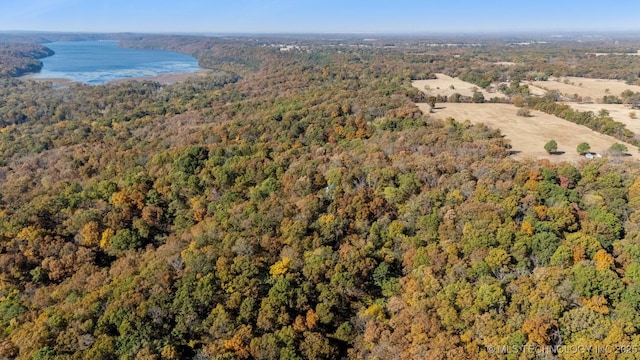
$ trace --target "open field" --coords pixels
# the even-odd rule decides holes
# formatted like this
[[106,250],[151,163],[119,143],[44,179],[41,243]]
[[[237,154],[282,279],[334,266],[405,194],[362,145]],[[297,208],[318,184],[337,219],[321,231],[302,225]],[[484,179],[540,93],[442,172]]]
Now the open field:
[[493,97],[500,97],[505,96],[499,93],[489,93],[476,85],[468,82],[463,81],[457,78],[453,78],[446,75],[438,73],[436,75],[438,79],[422,80],[416,80],[412,82],[413,86],[424,92],[428,95],[437,96],[435,95],[450,96],[455,93],[465,96],[472,97],[474,89],[482,93],[487,100]]
[[566,96],[573,96],[575,93],[584,98],[588,97],[597,102],[601,102],[604,95],[614,95],[618,96],[627,89],[636,92],[640,92],[640,86],[627,84],[623,81],[617,80],[594,79],[575,77],[563,77],[561,78],[551,78],[547,81],[540,81],[522,82],[533,88],[539,88],[545,90],[556,90]]
[[[591,111],[597,114],[603,109],[607,110],[609,114],[614,120],[625,124],[628,129],[637,134],[640,134],[640,110],[633,110],[628,106],[621,104],[590,104],[567,102],[564,103],[579,111]],[[635,112],[638,119],[633,119],[629,117],[629,112]]]
[[[450,117],[462,122],[468,120],[474,123],[483,123],[492,128],[500,129],[503,135],[511,141],[514,158],[521,159],[529,158],[542,159],[548,159],[555,162],[565,161],[574,162],[586,159],[575,152],[579,143],[586,142],[590,144],[592,152],[605,154],[607,149],[613,144],[620,141],[612,137],[598,133],[587,128],[539,111],[531,111],[532,117],[524,117],[516,115],[518,108],[509,104],[499,104],[487,103],[481,104],[459,103],[439,103],[431,115],[442,120]],[[545,143],[553,138],[558,144],[558,151],[564,153],[557,155],[548,155],[544,149]],[[626,158],[638,158],[636,147],[625,143],[631,156]],[[429,104],[417,104],[423,112],[429,113]]]
[[595,52],[597,53],[589,53],[587,54],[592,54],[596,56],[596,57],[603,56],[640,56],[640,50],[639,50],[635,53],[627,53],[629,52],[621,53],[617,52],[611,53]]

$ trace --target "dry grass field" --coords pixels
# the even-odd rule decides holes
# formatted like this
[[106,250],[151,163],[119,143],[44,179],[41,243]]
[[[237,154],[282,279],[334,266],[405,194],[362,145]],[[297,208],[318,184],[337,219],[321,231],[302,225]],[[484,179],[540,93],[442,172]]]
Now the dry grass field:
[[[464,103],[438,103],[431,116],[441,119],[452,118],[462,122],[468,120],[474,123],[483,123],[492,128],[500,129],[501,133],[511,141],[513,156],[518,159],[532,158],[537,159],[548,159],[555,162],[567,161],[574,162],[586,159],[577,153],[576,148],[582,141],[590,144],[592,152],[605,155],[612,144],[620,141],[612,137],[598,133],[587,128],[539,111],[531,111],[531,117],[517,116],[518,108],[510,104],[502,104],[486,103],[482,104]],[[622,92],[626,89],[640,92],[640,87],[630,86],[618,81],[575,78],[569,78],[571,82],[579,79],[582,83],[580,87],[555,81],[532,82],[548,85],[548,89],[558,89],[572,86],[581,90],[580,96],[596,95],[601,97],[607,94],[606,89],[612,94],[616,91]],[[429,95],[450,95],[455,92],[471,97],[475,85],[441,74],[437,74],[438,79],[413,81],[413,86]],[[569,103],[578,110],[599,112],[602,107],[610,111],[610,115],[618,121],[625,123],[632,132],[640,133],[640,120],[629,119],[630,108],[623,109],[623,105],[585,104]],[[558,143],[559,154],[550,155],[543,149],[546,142],[553,139]],[[639,158],[635,145],[625,143],[630,152],[628,158]],[[423,112],[428,113],[430,109],[428,104],[417,104]],[[546,92],[542,88],[530,85],[533,92]],[[487,99],[499,94],[482,93]],[[449,89],[452,84],[455,89]]]
[[[636,134],[640,134],[640,110],[633,110],[628,106],[621,104],[590,104],[567,102],[564,103],[579,111],[591,111],[597,114],[603,109],[607,110],[609,114],[614,120],[625,124],[628,129]],[[635,112],[637,118],[633,119],[628,115],[632,112]]]
[[455,93],[465,96],[472,96],[474,89],[482,93],[487,100],[493,97],[503,97],[504,95],[500,93],[490,93],[486,91],[474,84],[463,81],[457,78],[453,78],[446,75],[438,73],[436,75],[438,79],[426,80],[416,80],[412,82],[413,86],[424,92],[428,95],[437,96],[435,95],[450,96]]
[[571,97],[576,93],[584,99],[588,97],[593,101],[598,102],[602,101],[603,96],[608,95],[614,95],[618,96],[627,89],[636,92],[640,91],[640,86],[634,85],[627,85],[624,81],[600,79],[592,79],[576,77],[564,77],[560,78],[551,78],[547,81],[542,81],[522,82],[529,85],[532,89],[537,88],[544,90],[556,90],[566,96]]
[[[586,159],[575,151],[579,143],[586,142],[590,144],[592,152],[606,154],[608,148],[613,144],[620,141],[612,137],[598,133],[587,128],[539,111],[531,111],[532,117],[524,117],[516,115],[518,108],[509,104],[498,104],[488,103],[480,104],[458,103],[443,103],[438,105],[431,115],[442,120],[450,117],[462,122],[468,120],[474,123],[483,123],[492,128],[500,129],[503,135],[511,141],[513,156],[518,159],[532,158],[537,159],[548,159],[555,162],[575,162]],[[557,141],[559,152],[565,152],[558,155],[548,155],[544,149],[545,143],[552,139]],[[636,147],[625,143],[629,150],[630,158],[638,158]],[[417,104],[423,112],[429,113],[429,104]]]
[[494,63],[495,65],[510,66],[515,66],[516,64],[515,62],[503,61],[499,61]]

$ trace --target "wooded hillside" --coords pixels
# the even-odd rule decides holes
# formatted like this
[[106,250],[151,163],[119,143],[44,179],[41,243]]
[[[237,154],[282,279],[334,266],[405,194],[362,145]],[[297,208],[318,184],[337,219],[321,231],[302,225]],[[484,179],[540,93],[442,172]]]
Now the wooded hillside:
[[27,73],[31,73],[39,71],[42,67],[41,58],[53,55],[53,51],[43,46],[34,44],[24,43],[4,43],[0,42],[0,77],[13,77],[20,76]]

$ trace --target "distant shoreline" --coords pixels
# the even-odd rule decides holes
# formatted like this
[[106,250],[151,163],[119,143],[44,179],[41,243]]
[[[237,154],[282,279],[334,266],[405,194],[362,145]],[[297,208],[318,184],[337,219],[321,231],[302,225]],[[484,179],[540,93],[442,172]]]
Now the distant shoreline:
[[204,76],[210,73],[210,70],[202,69],[204,70],[198,70],[194,72],[184,73],[180,73],[164,74],[152,76],[145,76],[125,78],[113,80],[106,83],[120,83],[129,81],[134,80],[140,81],[145,80],[149,80],[158,82],[164,85],[168,85],[186,80],[191,77],[196,76]]
[[[120,83],[130,81],[142,81],[146,80],[159,82],[164,85],[168,85],[183,81],[193,76],[204,76],[210,72],[210,70],[205,69],[201,70],[198,70],[194,72],[184,73],[180,73],[164,74],[152,76],[142,76],[118,79],[106,82],[103,85],[114,83]],[[83,82],[75,81],[69,78],[39,78],[33,77],[37,74],[28,74],[18,77],[18,79],[25,80],[31,80],[39,82],[52,82],[55,87],[68,87],[74,84]]]
[[18,76],[17,79],[24,80],[30,80],[38,82],[52,82],[55,88],[56,87],[67,87],[73,84],[74,82],[73,80],[66,78],[34,78],[35,74],[31,73],[32,74],[21,75],[23,76]]

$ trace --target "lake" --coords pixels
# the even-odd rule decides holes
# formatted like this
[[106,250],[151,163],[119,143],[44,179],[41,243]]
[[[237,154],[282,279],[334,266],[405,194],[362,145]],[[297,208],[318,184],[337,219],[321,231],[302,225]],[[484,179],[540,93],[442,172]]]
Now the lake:
[[192,73],[200,69],[197,59],[187,55],[169,51],[132,49],[119,47],[117,41],[70,41],[66,42],[52,42],[45,45],[56,53],[52,56],[42,59],[43,69],[32,77],[37,78],[61,78],[93,85],[103,84],[110,81],[136,77],[146,77],[178,73]]

